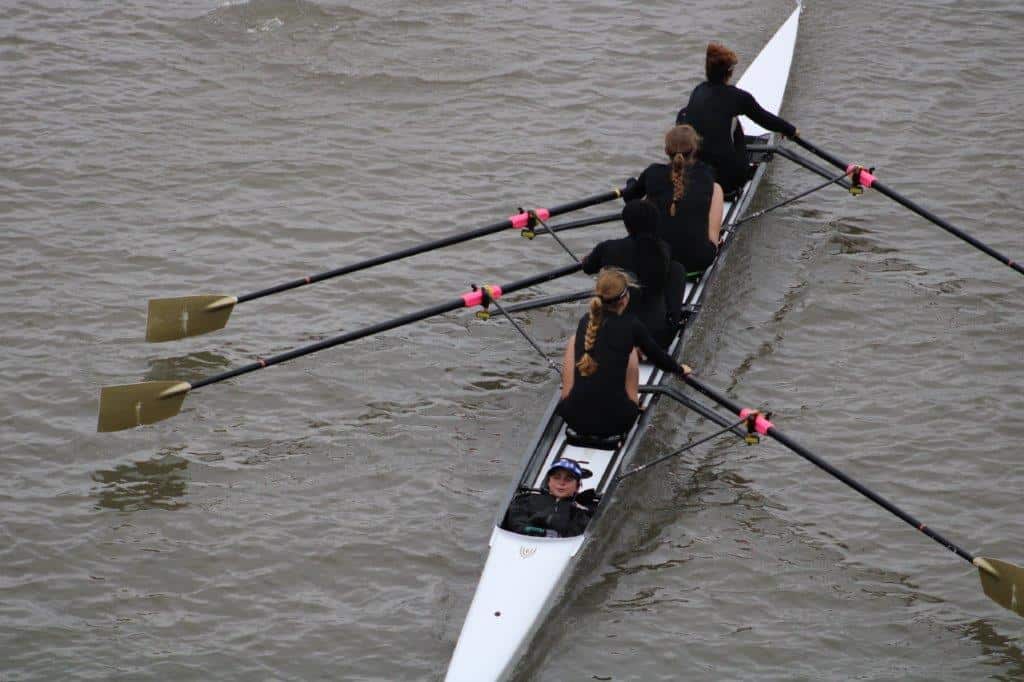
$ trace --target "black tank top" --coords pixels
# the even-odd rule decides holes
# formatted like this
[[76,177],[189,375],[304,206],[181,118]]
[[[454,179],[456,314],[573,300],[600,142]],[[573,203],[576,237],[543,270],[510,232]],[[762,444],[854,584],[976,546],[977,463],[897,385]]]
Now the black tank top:
[[[591,355],[598,363],[597,371],[585,378],[575,368],[573,387],[569,395],[559,403],[557,411],[571,428],[582,433],[604,436],[621,434],[628,430],[638,414],[638,407],[628,396],[625,390],[625,377],[630,355],[634,347],[640,347],[651,362],[664,371],[679,373],[682,368],[654,341],[649,332],[635,316],[628,314],[619,315],[608,314],[601,326]],[[582,357],[589,313],[579,321],[575,341],[574,364]]]
[[[605,395],[623,395],[625,391],[625,375],[630,354],[634,347],[639,347],[655,366],[667,372],[680,373],[681,367],[654,339],[639,319],[629,314],[607,314],[598,332],[591,356],[598,364],[598,368],[591,376],[583,377],[576,368],[571,397],[579,389],[584,393],[596,396]],[[578,362],[584,353],[586,330],[590,317],[588,312],[579,321],[576,334],[574,362]]]
[[671,180],[671,167],[666,164],[652,164],[643,171],[635,184],[630,185],[623,194],[623,199],[627,201],[645,196],[655,204],[659,213],[658,235],[669,245],[673,259],[683,264],[689,272],[702,270],[709,264],[708,255],[710,249],[712,259],[715,247],[708,239],[708,218],[714,187],[714,174],[710,167],[701,161],[696,161],[687,171],[684,196],[675,202],[676,208],[674,217],[669,213],[674,189]]

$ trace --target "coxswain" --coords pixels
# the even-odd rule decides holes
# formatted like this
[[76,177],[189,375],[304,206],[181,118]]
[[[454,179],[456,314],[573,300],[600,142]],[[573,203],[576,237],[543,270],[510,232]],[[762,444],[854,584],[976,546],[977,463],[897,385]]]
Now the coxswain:
[[666,348],[674,337],[685,284],[681,265],[674,274],[669,246],[657,236],[658,212],[652,202],[642,199],[627,202],[621,215],[628,235],[624,238],[602,241],[583,259],[583,272],[596,275],[604,267],[617,267],[635,276],[639,286],[631,289],[626,313],[636,315],[661,345]]
[[719,43],[713,42],[708,45],[706,55],[706,81],[694,88],[685,107],[679,112],[676,122],[690,124],[703,139],[701,158],[716,170],[716,178],[727,196],[741,188],[751,178],[751,167],[747,158],[745,138],[737,116],[744,115],[767,130],[778,132],[790,138],[798,133],[795,126],[762,108],[751,94],[728,83],[738,60],[737,53]]
[[510,505],[505,525],[508,530],[522,534],[549,537],[568,537],[580,535],[584,530],[593,513],[593,506],[582,502],[594,502],[593,490],[578,496],[583,479],[591,477],[592,472],[584,468],[575,459],[561,458],[553,462],[546,475],[542,489],[523,492],[516,496]]
[[683,375],[691,371],[689,367],[677,363],[655,340],[636,316],[624,313],[629,303],[631,281],[621,269],[605,268],[600,272],[595,285],[595,295],[590,302],[589,310],[579,321],[576,333],[568,339],[563,359],[561,398],[556,410],[569,427],[579,434],[600,437],[618,436],[627,432],[639,414],[639,348],[650,362],[663,371]]
[[697,156],[701,146],[701,138],[690,125],[676,125],[666,133],[664,149],[670,163],[654,163],[647,167],[635,182],[629,182],[623,194],[625,201],[646,196],[655,206],[659,212],[658,235],[670,246],[672,259],[682,264],[687,273],[702,272],[712,263],[717,253],[723,214],[723,188],[715,182],[713,170]]

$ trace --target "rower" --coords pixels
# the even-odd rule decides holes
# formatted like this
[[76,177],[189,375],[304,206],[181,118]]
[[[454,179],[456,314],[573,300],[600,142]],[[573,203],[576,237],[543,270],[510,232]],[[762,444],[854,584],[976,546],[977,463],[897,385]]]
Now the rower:
[[605,268],[599,274],[588,312],[579,321],[576,333],[568,339],[563,359],[561,398],[556,411],[575,433],[594,437],[612,437],[626,434],[639,414],[639,360],[637,348],[641,349],[648,360],[663,371],[683,375],[692,371],[685,365],[680,365],[656,342],[642,322],[633,315],[624,313],[629,303],[631,281],[621,269]]
[[735,52],[719,43],[713,42],[708,45],[706,55],[706,81],[694,88],[687,104],[678,114],[676,124],[691,124],[703,140],[701,156],[704,161],[716,169],[718,181],[727,196],[740,189],[751,178],[751,167],[747,160],[745,136],[737,116],[744,115],[767,130],[778,132],[790,138],[797,134],[796,127],[762,108],[750,93],[728,84],[738,59]]
[[[596,275],[603,267],[618,267],[636,276],[639,286],[631,289],[626,312],[637,316],[661,345],[667,348],[674,336],[685,285],[682,267],[671,262],[669,246],[657,236],[658,212],[652,203],[642,199],[628,202],[623,209],[622,217],[628,236],[624,238],[602,241],[583,259],[583,272]],[[673,264],[677,270],[673,274]]]
[[552,463],[546,475],[542,490],[527,490],[514,498],[509,508],[504,526],[509,530],[522,534],[551,537],[568,537],[581,535],[595,510],[582,502],[594,499],[593,491],[587,496],[579,495],[582,479],[592,477],[592,472],[582,467],[579,461],[568,458],[560,458]]
[[681,264],[687,273],[702,272],[711,264],[717,253],[723,214],[723,189],[714,179],[714,171],[697,157],[702,141],[690,125],[676,125],[666,133],[664,149],[671,163],[654,163],[647,167],[635,182],[628,183],[622,197],[627,200],[645,196],[657,207],[659,214],[658,234],[670,247],[673,260]]

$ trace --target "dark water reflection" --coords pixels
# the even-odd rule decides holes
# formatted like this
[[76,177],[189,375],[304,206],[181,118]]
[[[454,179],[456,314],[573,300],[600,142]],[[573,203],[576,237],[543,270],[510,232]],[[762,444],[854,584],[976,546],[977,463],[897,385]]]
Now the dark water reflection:
[[999,662],[1001,669],[992,679],[1007,680],[1019,680],[1024,679],[1024,652],[1019,645],[1019,640],[1001,635],[991,623],[984,619],[971,622],[962,629],[966,635],[980,644],[984,652]]
[[167,454],[155,459],[120,465],[111,470],[97,470],[92,475],[92,480],[101,485],[94,491],[100,507],[125,512],[130,512],[151,509],[177,510],[189,506],[185,499],[190,479],[187,460],[173,454]]
[[227,369],[232,363],[231,359],[224,355],[208,351],[202,351],[185,355],[151,359],[148,363],[148,368],[144,375],[144,381],[177,380],[194,382],[216,372]]

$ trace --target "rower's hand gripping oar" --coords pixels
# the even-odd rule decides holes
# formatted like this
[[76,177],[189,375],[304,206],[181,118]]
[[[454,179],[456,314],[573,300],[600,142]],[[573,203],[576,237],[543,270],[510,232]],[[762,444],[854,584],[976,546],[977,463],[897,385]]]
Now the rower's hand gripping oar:
[[747,421],[750,428],[759,434],[769,436],[841,481],[978,568],[980,580],[985,594],[998,604],[1024,617],[1024,569],[1011,563],[995,559],[976,556],[957,545],[883,497],[834,467],[783,433],[764,415],[757,411],[742,407],[730,399],[691,375],[686,375],[683,380],[689,385]]
[[[352,273],[422,253],[463,242],[511,228],[519,230],[524,237],[533,238],[536,222],[622,197],[622,190],[616,189],[548,209],[542,208],[517,213],[504,220],[439,239],[316,274],[307,276],[257,291],[237,296],[219,294],[153,299],[149,300],[146,340],[150,342],[171,341],[216,331],[223,328],[236,305],[292,289]],[[598,221],[605,222],[608,216],[602,216]]]
[[872,188],[990,256],[1024,275],[1024,266],[963,231],[931,212],[886,186],[874,175],[873,170],[856,164],[847,163],[803,138],[798,135],[791,138],[794,142],[833,165],[850,173],[853,188]]
[[487,300],[494,300],[506,294],[574,273],[581,269],[580,264],[571,264],[504,285],[479,288],[446,302],[270,357],[191,383],[180,381],[155,381],[101,388],[97,430],[102,432],[122,430],[167,419],[177,415],[187,394],[197,389],[322,350],[462,308],[481,305]]

